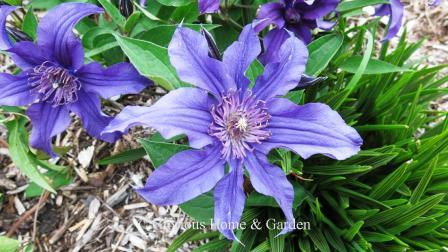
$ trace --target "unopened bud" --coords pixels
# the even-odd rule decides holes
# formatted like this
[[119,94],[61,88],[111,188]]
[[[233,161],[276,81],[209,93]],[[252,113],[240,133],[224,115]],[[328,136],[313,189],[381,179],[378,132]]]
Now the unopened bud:
[[11,36],[16,42],[27,41],[33,41],[33,39],[27,34],[21,31],[16,28],[12,27],[6,27],[6,30],[9,36]]
[[220,60],[222,59],[221,54],[213,37],[205,28],[201,27],[201,31],[200,29],[201,34],[205,37],[208,44],[209,50],[209,56],[216,59]]
[[128,18],[133,12],[133,4],[132,0],[119,0],[119,8],[120,12],[124,17]]

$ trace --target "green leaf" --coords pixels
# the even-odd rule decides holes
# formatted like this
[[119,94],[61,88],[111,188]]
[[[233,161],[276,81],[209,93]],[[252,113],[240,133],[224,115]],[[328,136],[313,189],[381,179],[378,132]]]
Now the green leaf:
[[[375,59],[370,59],[364,72],[364,74],[382,74],[408,71],[408,69],[394,65],[393,64]],[[351,73],[356,73],[363,59],[361,56],[354,56],[349,58],[345,61],[339,66],[342,70]]]
[[349,241],[352,241],[355,236],[357,235],[364,224],[364,222],[363,221],[359,221],[355,223],[343,234],[343,236],[344,238]]
[[229,241],[225,239],[226,240],[213,240],[192,250],[192,252],[213,251],[221,251],[227,247],[229,243]]
[[14,252],[18,251],[20,246],[20,242],[17,240],[12,239],[4,236],[0,236],[0,251],[5,252]]
[[103,6],[105,10],[111,17],[114,23],[118,25],[119,27],[124,28],[126,21],[125,17],[121,15],[121,14],[118,8],[108,0],[98,0],[99,3]]
[[193,229],[191,228],[185,231],[174,240],[169,247],[168,246],[167,252],[173,252],[177,251],[177,249],[181,248],[187,241],[195,235],[201,232],[200,231],[199,229]]
[[[264,195],[257,192],[253,192],[247,197],[245,205],[248,206],[252,206],[263,207],[265,206],[279,208],[278,204],[274,198],[269,196]],[[296,209],[303,203],[303,201],[309,197],[307,194],[306,190],[300,184],[295,181],[294,181],[290,183],[293,184],[294,191],[294,195],[293,208]]]
[[380,212],[366,219],[365,224],[367,227],[381,224],[391,226],[397,226],[401,224],[409,223],[416,218],[421,216],[430,210],[442,200],[445,196],[445,194],[438,194],[427,198],[421,201],[414,205],[404,205],[400,206]]
[[180,208],[191,217],[197,221],[202,222],[209,223],[214,217],[214,203],[213,190],[197,197],[180,205]]
[[22,25],[22,30],[27,34],[34,40],[36,39],[36,37],[38,21],[35,15],[34,15],[32,7],[29,7],[24,17],[24,19]]
[[166,162],[170,158],[177,153],[188,149],[190,148],[186,145],[182,145],[170,143],[163,142],[159,142],[148,140],[140,139],[139,141],[142,145],[146,152],[149,156],[153,164],[156,168],[160,166]]
[[371,197],[375,199],[387,199],[399,186],[403,184],[410,175],[409,168],[409,164],[405,163],[398,168],[387,176],[375,186],[369,195],[369,197]]
[[359,131],[376,131],[393,130],[405,130],[409,129],[409,126],[407,125],[364,125],[360,126],[355,126],[356,130]]
[[117,164],[119,164],[126,163],[134,161],[139,159],[145,156],[146,152],[144,148],[139,148],[135,149],[129,150],[107,157],[102,159],[96,162],[100,165]]
[[[151,42],[163,47],[167,47],[170,42],[177,27],[177,25],[158,25],[158,26],[148,29],[144,32],[138,35],[138,39],[139,39]],[[210,31],[220,26],[219,25],[211,24],[193,24],[183,23],[182,26],[198,31],[202,28],[201,27]]]
[[191,2],[190,4],[178,7],[172,12],[170,19],[176,22],[177,23],[183,23],[181,22],[188,23],[194,22],[196,21],[199,14],[198,6],[197,2]]
[[373,168],[371,166],[351,165],[327,165],[323,166],[305,166],[304,169],[304,173],[323,175],[329,176],[342,175],[350,174],[359,173],[365,172],[370,170]]
[[265,241],[261,243],[256,247],[252,250],[250,251],[253,252],[261,252],[270,251],[270,245],[268,241]]
[[314,227],[311,227],[311,230],[308,230],[309,237],[310,237],[314,244],[320,251],[325,252],[329,252],[331,251],[327,241],[324,236],[322,232],[318,228]]
[[191,0],[157,0],[157,2],[161,3],[162,5],[169,6],[173,6],[175,7],[184,6],[189,4],[193,1]]
[[90,58],[94,56],[105,52],[110,50],[111,49],[118,47],[120,45],[115,41],[108,43],[101,46],[98,46],[91,50],[89,50],[85,53],[85,57],[88,58]]
[[331,60],[336,54],[342,45],[343,41],[343,36],[339,34],[335,33],[331,34],[318,38],[320,39],[315,40],[308,45],[309,55],[306,71],[307,75],[315,76],[319,75],[327,66]]
[[259,76],[263,73],[264,69],[264,67],[258,60],[254,60],[256,61],[253,61],[247,70],[245,74],[251,82],[249,87],[253,87],[258,76]]
[[10,5],[14,6],[18,6],[22,5],[22,0],[4,0],[4,2]]
[[139,71],[143,75],[154,81],[165,89],[170,90],[184,86],[178,78],[174,69],[170,64],[166,48],[162,47],[150,42],[128,38],[115,34],[115,38],[124,52],[129,58],[131,62]]
[[409,200],[410,203],[413,204],[417,203],[424,194],[426,190],[433,175],[434,171],[436,165],[438,160],[437,156],[436,156],[429,165],[424,175],[421,179],[417,186],[412,194],[411,198]]
[[350,1],[344,1],[339,4],[337,8],[338,11],[341,12],[348,12],[363,8],[363,7],[370,6],[374,6],[380,4],[386,4],[390,2],[387,0],[352,0]]
[[[48,172],[43,175],[47,178],[51,185],[53,189],[58,189],[63,186],[69,185],[73,181],[73,177],[70,175],[66,173],[62,173],[53,171]],[[43,189],[35,183],[33,181],[27,188],[25,192],[25,196],[28,198],[36,197],[41,195],[43,193]]]
[[141,12],[135,11],[137,12],[132,13],[132,14],[127,20],[124,27],[124,31],[127,33],[131,33],[132,30],[135,26],[139,20],[141,16]]
[[6,123],[8,130],[9,135],[8,138],[9,150],[11,158],[23,174],[27,176],[30,180],[43,188],[51,192],[56,193],[54,189],[50,186],[49,182],[39,171],[36,163],[35,158],[29,149],[27,144],[25,142],[27,138],[25,129],[24,125],[20,122],[21,120],[17,120],[10,121]]

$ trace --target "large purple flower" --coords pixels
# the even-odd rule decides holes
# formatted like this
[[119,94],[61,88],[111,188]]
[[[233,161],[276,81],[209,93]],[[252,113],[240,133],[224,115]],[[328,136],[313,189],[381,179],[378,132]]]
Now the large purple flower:
[[116,64],[106,69],[97,63],[84,64],[84,51],[81,43],[72,31],[77,22],[88,15],[102,12],[101,8],[91,4],[77,3],[68,3],[60,5],[49,11],[39,24],[37,33],[38,37],[37,43],[26,41],[14,44],[9,40],[5,26],[7,16],[16,7],[0,6],[0,49],[8,51],[15,62],[23,71],[17,75],[0,73],[0,105],[23,106],[32,104],[27,111],[33,127],[30,139],[31,145],[54,156],[51,145],[52,137],[66,129],[70,122],[69,110],[73,112],[80,117],[88,133],[93,136],[109,142],[115,141],[121,135],[117,133],[101,135],[101,131],[113,119],[101,112],[99,96],[107,98],[113,96],[126,93],[137,93],[149,84],[149,80],[139,75],[133,66],[127,63]]
[[335,23],[324,21],[323,17],[329,14],[335,10],[340,0],[281,0],[278,2],[271,2],[261,6],[257,16],[255,30],[258,32],[262,30],[267,26],[271,24],[275,24],[277,29],[281,29],[285,28],[295,33],[295,35],[307,44],[312,41],[312,35],[311,31],[316,28],[326,29],[331,29]]
[[[177,28],[168,49],[171,62],[181,79],[197,87],[181,88],[170,92],[151,107],[126,107],[111,123],[106,129],[105,133],[124,132],[133,125],[144,124],[156,128],[166,139],[181,134],[187,135],[192,149],[177,154],[150,175],[144,188],[138,189],[139,194],[150,202],[161,205],[180,204],[214,188],[215,200],[215,222],[219,230],[229,239],[235,239],[232,226],[239,221],[244,208],[245,196],[243,189],[244,167],[249,173],[252,184],[257,191],[263,194],[274,197],[283,211],[289,224],[294,222],[292,207],[294,192],[283,171],[269,162],[267,155],[273,148],[287,148],[306,158],[319,153],[335,159],[345,159],[357,153],[363,141],[357,132],[346,124],[339,114],[324,104],[312,103],[301,106],[281,97],[298,84],[305,67],[308,55],[306,45],[294,36],[290,36],[281,47],[275,60],[267,64],[263,74],[258,77],[253,88],[249,90],[250,82],[244,73],[261,52],[258,36],[249,24],[243,30],[238,41],[234,42],[224,53],[222,61],[210,57],[207,41],[200,33],[186,28]],[[285,233],[291,230],[290,225],[281,232]],[[225,173],[227,163],[230,171]]]

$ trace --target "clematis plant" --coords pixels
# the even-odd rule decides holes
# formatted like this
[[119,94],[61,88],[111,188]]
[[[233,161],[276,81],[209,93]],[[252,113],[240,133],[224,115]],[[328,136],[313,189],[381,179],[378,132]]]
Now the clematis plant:
[[[278,2],[272,2],[262,5],[257,15],[255,30],[258,32],[262,30],[269,25],[274,24],[277,28],[270,32],[276,32],[276,30],[285,28],[293,32],[299,38],[307,44],[312,41],[312,35],[311,31],[316,28],[327,30],[333,27],[335,23],[326,21],[322,18],[335,11],[340,0],[281,0]],[[273,37],[277,35],[272,34],[269,36]]]
[[[308,55],[307,49],[304,43],[294,36],[290,36],[283,44],[277,54],[266,66],[263,74],[258,77],[253,88],[249,88],[251,81],[243,74],[262,51],[257,34],[251,25],[247,25],[243,30],[238,40],[224,51],[222,62],[209,56],[209,48],[206,38],[199,33],[187,28],[178,27],[168,48],[170,60],[181,79],[196,86],[177,89],[164,96],[151,107],[128,106],[109,124],[104,133],[126,132],[132,125],[146,125],[156,128],[166,139],[183,134],[188,136],[189,144],[193,149],[178,153],[151,174],[144,187],[137,190],[140,195],[150,202],[160,205],[180,204],[214,188],[215,206],[214,222],[223,235],[229,239],[235,239],[232,224],[239,222],[244,208],[245,196],[243,188],[244,168],[248,171],[252,185],[260,193],[274,197],[286,216],[287,225],[281,234],[291,231],[295,219],[292,210],[294,191],[285,174],[280,168],[270,164],[267,155],[273,148],[287,148],[306,158],[319,153],[335,159],[345,159],[357,153],[363,141],[357,132],[346,124],[339,114],[325,104],[313,103],[300,106],[281,96],[297,86],[304,71]],[[229,168],[226,175],[226,163]]]
[[21,71],[17,76],[5,73],[0,73],[0,105],[21,106],[33,104],[26,110],[33,126],[30,139],[30,143],[33,147],[44,151],[51,155],[55,156],[51,146],[52,137],[66,129],[71,121],[69,111],[73,112],[80,117],[88,133],[92,136],[108,142],[114,142],[121,135],[117,133],[99,135],[112,118],[103,114],[100,107],[100,96],[106,98],[122,94],[137,93],[150,84],[149,80],[141,76],[132,65],[125,63],[116,64],[105,69],[100,64],[95,62],[84,65],[84,52],[81,42],[73,33],[74,26],[83,18],[92,14],[101,13],[102,9],[92,4],[78,3],[64,3],[49,11],[39,24],[37,30],[37,43],[26,41],[13,44],[8,37],[5,24],[7,16],[17,7],[5,6],[0,6],[0,49],[7,51]]

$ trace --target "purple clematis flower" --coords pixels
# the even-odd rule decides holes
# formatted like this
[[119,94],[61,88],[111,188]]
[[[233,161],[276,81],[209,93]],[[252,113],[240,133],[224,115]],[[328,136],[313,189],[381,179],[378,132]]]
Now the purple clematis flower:
[[150,82],[139,74],[132,65],[125,63],[117,64],[105,69],[98,63],[83,64],[84,60],[84,52],[81,42],[74,35],[72,31],[77,22],[88,15],[102,12],[101,8],[91,4],[77,3],[64,3],[49,11],[39,24],[37,33],[38,37],[36,44],[30,41],[19,42],[13,45],[7,35],[5,25],[7,15],[16,7],[0,6],[0,49],[7,51],[16,63],[23,71],[17,75],[0,73],[0,105],[21,106],[32,104],[27,111],[33,127],[30,140],[32,146],[55,156],[51,146],[52,137],[58,134],[67,128],[70,122],[69,110],[73,112],[80,117],[88,133],[93,136],[108,142],[113,142],[120,137],[119,133],[100,135],[103,129],[113,119],[101,112],[99,96],[106,98],[127,93],[137,93],[146,87]]
[[390,40],[397,35],[401,27],[403,22],[404,10],[404,5],[398,0],[390,0],[390,4],[384,4],[380,5],[376,8],[375,15],[378,16],[389,16],[389,18],[388,31],[383,40],[386,41]]
[[339,3],[339,0],[281,0],[278,2],[273,2],[265,4],[261,6],[257,16],[255,30],[258,32],[262,30],[267,26],[271,24],[275,24],[277,29],[281,29],[285,28],[293,32],[298,37],[307,44],[312,41],[312,35],[311,31],[316,28],[320,28],[326,30],[330,29],[335,25],[332,22],[324,21],[323,17],[334,11]]
[[215,13],[219,10],[220,4],[220,0],[198,0],[199,8],[199,10],[201,14],[208,13]]
[[[376,7],[375,14],[377,16],[389,16],[388,31],[383,40],[386,41],[390,40],[397,35],[403,23],[404,11],[404,7],[403,3],[399,0],[390,0],[390,4],[382,4]],[[441,4],[441,0],[434,0],[427,5],[435,7]]]
[[[244,168],[248,171],[253,187],[260,193],[274,197],[286,216],[287,226],[281,234],[291,231],[294,220],[292,209],[294,191],[285,174],[280,168],[270,164],[267,155],[273,148],[287,148],[306,158],[319,153],[338,160],[347,158],[357,153],[362,143],[362,139],[357,132],[346,124],[339,114],[324,104],[312,103],[301,106],[281,97],[297,86],[304,71],[308,55],[306,45],[294,36],[290,36],[281,47],[276,57],[266,65],[264,73],[258,77],[253,88],[249,89],[250,80],[243,74],[262,51],[257,34],[249,24],[243,30],[238,41],[234,42],[224,53],[222,61],[209,57],[209,48],[206,38],[199,33],[187,28],[177,28],[168,49],[171,62],[181,79],[196,86],[191,88],[181,88],[170,92],[151,107],[126,107],[106,128],[105,133],[125,132],[132,126],[144,124],[156,128],[166,139],[183,133],[188,136],[190,146],[195,149],[179,152],[151,174],[143,188],[137,190],[140,195],[150,202],[160,205],[180,204],[214,188],[215,202],[215,210],[214,221],[221,233],[230,239],[236,239],[232,224],[239,222],[244,208],[245,196],[243,189]],[[229,167],[229,173],[225,173],[226,163]]]
[[441,4],[442,0],[434,0],[428,4],[430,5],[428,6],[434,7],[439,6]]

